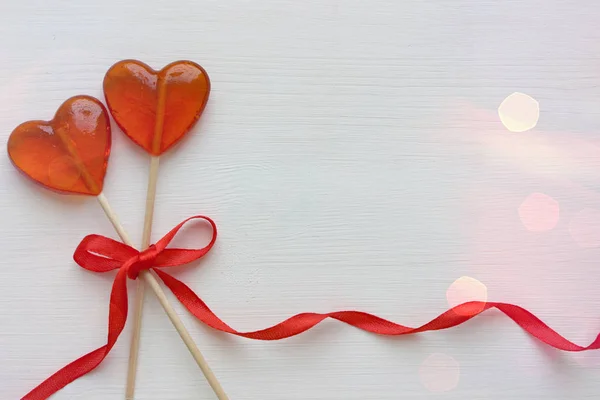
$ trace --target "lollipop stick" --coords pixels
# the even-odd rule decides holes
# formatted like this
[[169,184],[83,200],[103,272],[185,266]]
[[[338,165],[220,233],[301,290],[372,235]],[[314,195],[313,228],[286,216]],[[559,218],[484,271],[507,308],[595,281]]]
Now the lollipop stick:
[[[133,400],[134,396],[137,372],[137,368],[141,330],[142,317],[143,311],[145,286],[143,281],[138,281],[137,286],[133,320],[134,322],[131,341],[128,370],[126,389],[126,400]],[[144,225],[142,239],[142,249],[147,248],[150,244],[157,182],[159,162],[159,156],[152,156],[151,158],[147,192]]]
[[150,244],[153,220],[154,208],[156,193],[157,180],[158,176],[159,160],[159,156],[152,156],[151,158],[149,176],[147,192],[146,205],[144,225],[142,241],[142,247],[147,248]]
[[118,235],[122,241],[132,247],[132,243],[127,233],[118,219],[116,215],[110,206],[109,202],[102,191],[97,197],[97,199],[106,215],[113,226]]
[[125,399],[130,400],[134,399],[135,386],[137,373],[137,368],[140,340],[142,315],[144,300],[145,286],[143,280],[137,280],[136,287],[135,302],[133,314],[133,327],[130,348]]
[[[151,158],[146,200],[145,214],[141,248],[145,249],[150,245],[158,174],[159,160],[159,156],[153,155],[159,153],[164,125],[165,106],[166,98],[166,87],[163,79],[159,76],[157,82],[157,104],[156,115],[152,145],[154,153]],[[133,400],[137,373],[137,368],[143,311],[144,301],[144,282],[141,280],[137,282],[136,299],[134,313],[134,323],[131,341],[126,389],[126,400]]]
[[[139,275],[144,281],[152,289],[166,313],[172,323],[203,373],[214,392],[219,400],[229,400],[226,394],[208,364],[179,317],[176,313],[156,279],[149,271],[142,271]],[[97,197],[102,208],[123,242],[133,247],[131,240],[116,217],[107,200],[102,192]]]

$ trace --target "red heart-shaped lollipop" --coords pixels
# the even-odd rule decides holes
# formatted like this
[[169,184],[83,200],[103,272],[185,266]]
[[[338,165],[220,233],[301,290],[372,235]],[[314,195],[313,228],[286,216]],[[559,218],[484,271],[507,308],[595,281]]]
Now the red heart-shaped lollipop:
[[87,195],[97,195],[101,193],[111,146],[111,131],[107,112],[101,101],[89,96],[75,96],[65,101],[59,108],[51,121],[29,121],[20,125],[12,132],[8,141],[8,154],[15,166],[35,181],[49,188],[62,192],[75,193]]
[[206,71],[199,65],[190,61],[180,61],[169,64],[160,71],[156,71],[140,61],[126,60],[113,65],[106,74],[103,86],[108,108],[116,122],[126,135],[151,154],[160,155],[182,138],[190,130],[202,113],[207,102],[210,90],[210,82]]

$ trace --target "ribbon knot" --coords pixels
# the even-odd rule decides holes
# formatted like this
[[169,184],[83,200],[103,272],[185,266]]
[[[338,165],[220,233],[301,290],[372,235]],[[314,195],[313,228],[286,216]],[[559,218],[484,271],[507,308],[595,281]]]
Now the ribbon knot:
[[155,265],[156,259],[159,254],[159,252],[156,245],[150,245],[147,249],[140,252],[136,255],[125,262],[121,268],[125,269],[129,278],[133,280],[137,279],[138,276],[141,271],[150,269]]

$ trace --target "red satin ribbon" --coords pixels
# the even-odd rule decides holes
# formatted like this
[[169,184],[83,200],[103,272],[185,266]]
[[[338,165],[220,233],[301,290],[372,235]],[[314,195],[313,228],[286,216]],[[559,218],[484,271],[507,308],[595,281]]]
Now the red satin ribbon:
[[[128,311],[127,278],[136,279],[140,271],[152,268],[158,268],[171,267],[185,264],[203,257],[212,247],[216,240],[217,232],[216,225],[210,218],[202,216],[195,216],[184,220],[154,245],[141,252],[127,245],[109,238],[97,235],[86,236],[79,245],[74,254],[74,259],[81,267],[94,272],[107,272],[118,269],[112,288],[110,299],[108,325],[108,337],[105,345],[87,354],[72,362],[55,373],[22,398],[22,400],[42,400],[46,399],[70,383],[96,368],[105,358],[115,344],[125,325]],[[166,248],[187,221],[198,219],[208,221],[214,231],[208,246],[196,250],[184,249],[170,249]]]
[[[26,395],[22,400],[44,400],[68,384],[97,367],[109,353],[123,329],[127,318],[128,304],[126,278],[136,279],[140,271],[151,269],[155,272],[185,307],[198,319],[215,330],[256,340],[279,340],[299,334],[313,327],[325,319],[330,318],[343,322],[362,330],[382,335],[398,336],[450,328],[461,324],[491,308],[498,309],[510,318],[529,334],[550,346],[561,350],[575,352],[600,349],[600,333],[589,346],[580,346],[566,339],[524,308],[512,304],[493,302],[467,302],[452,308],[420,327],[413,328],[397,324],[374,315],[358,311],[342,311],[323,314],[317,313],[301,313],[266,329],[242,333],[232,328],[215,315],[201,299],[185,284],[158,268],[172,267],[185,264],[203,257],[212,247],[216,241],[217,231],[215,223],[208,217],[194,216],[183,221],[149,249],[140,252],[120,242],[98,235],[88,235],[75,250],[74,259],[83,268],[96,272],[106,272],[118,269],[111,291],[107,344],[72,362],[57,372]],[[184,224],[193,219],[205,220],[212,226],[213,234],[208,245],[198,250],[166,248]]]

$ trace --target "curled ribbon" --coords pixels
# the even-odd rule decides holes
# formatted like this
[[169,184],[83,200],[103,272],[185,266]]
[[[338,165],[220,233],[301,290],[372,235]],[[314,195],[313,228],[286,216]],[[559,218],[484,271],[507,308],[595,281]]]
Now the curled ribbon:
[[[226,324],[185,284],[158,268],[172,267],[185,264],[198,259],[208,253],[216,241],[217,231],[215,223],[209,217],[195,216],[183,221],[154,245],[141,252],[114,240],[98,235],[88,235],[75,250],[74,259],[83,268],[96,272],[106,272],[118,269],[111,291],[107,344],[72,362],[57,372],[26,395],[22,400],[44,400],[71,382],[86,374],[98,366],[109,353],[123,329],[127,318],[127,277],[135,280],[141,271],[152,269],[187,309],[199,320],[215,330],[255,340],[276,340],[288,338],[308,330],[328,318],[340,321],[359,329],[380,335],[397,336],[446,329],[459,325],[492,308],[500,310],[529,334],[546,344],[560,350],[574,352],[600,349],[600,333],[589,346],[580,346],[563,337],[530,312],[520,306],[497,302],[469,302],[453,307],[432,320],[417,328],[400,325],[368,313],[357,311],[343,311],[328,313],[300,313],[266,329],[247,332],[238,331]],[[206,220],[211,226],[213,234],[208,245],[200,249],[171,249],[166,247],[186,222],[196,219]]]

